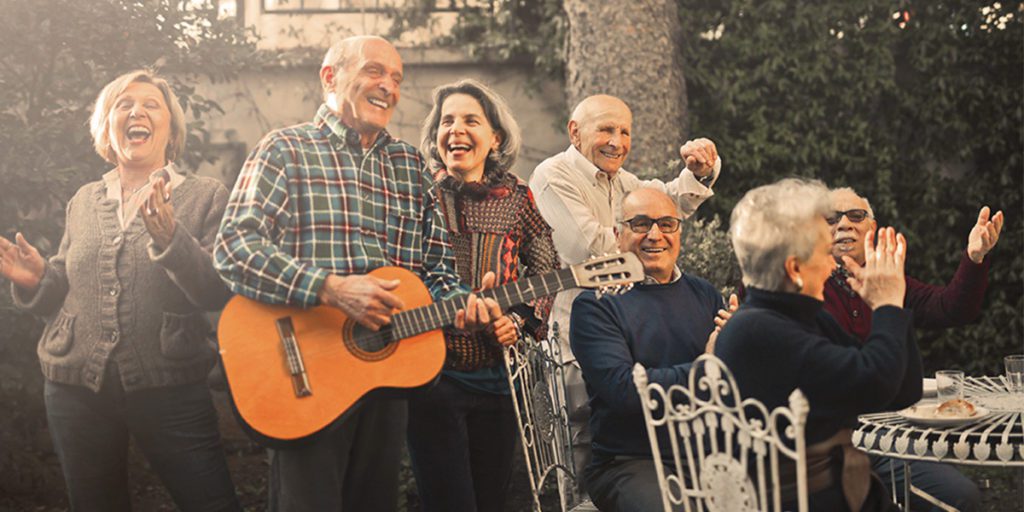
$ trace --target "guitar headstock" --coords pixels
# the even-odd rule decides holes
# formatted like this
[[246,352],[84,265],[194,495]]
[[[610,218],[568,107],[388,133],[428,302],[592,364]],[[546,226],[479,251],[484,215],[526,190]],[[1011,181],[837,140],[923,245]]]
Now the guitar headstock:
[[633,284],[644,280],[644,270],[642,264],[634,253],[618,253],[595,257],[571,267],[577,286],[584,288],[596,289],[596,293],[599,299],[602,295],[623,293],[631,288]]

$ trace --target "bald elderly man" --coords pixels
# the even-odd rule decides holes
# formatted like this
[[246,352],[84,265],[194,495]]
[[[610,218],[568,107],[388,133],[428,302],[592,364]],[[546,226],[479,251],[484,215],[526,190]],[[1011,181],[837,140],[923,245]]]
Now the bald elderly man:
[[[905,307],[912,310],[915,327],[940,328],[963,326],[973,321],[981,314],[990,260],[987,256],[997,243],[1005,219],[1001,211],[991,216],[989,207],[983,207],[968,237],[968,241],[952,280],[944,286],[930,285],[907,276]],[[859,195],[850,187],[831,190],[830,196],[834,213],[828,220],[833,234],[833,256],[839,265],[824,287],[825,308],[846,331],[864,341],[870,332],[872,309],[847,285],[848,267],[865,266],[864,239],[867,233],[875,230],[877,226],[873,211],[867,199]],[[912,461],[911,468],[915,487],[960,510],[974,510],[980,506],[980,495],[976,485],[950,465],[921,461]],[[872,470],[883,477],[890,475],[890,464],[898,483],[897,491],[902,499],[903,464],[893,464],[890,458],[872,456]],[[927,510],[931,505],[915,495],[912,501],[912,510]]]
[[[635,253],[643,264],[645,280],[627,294],[597,299],[593,292],[584,292],[575,299],[571,316],[572,345],[586,381],[586,390],[590,398],[593,461],[586,467],[584,482],[593,503],[603,512],[645,512],[662,509],[662,500],[642,406],[632,378],[633,365],[640,362],[646,369],[649,381],[668,387],[674,384],[686,384],[692,362],[707,350],[716,327],[716,315],[725,308],[721,294],[706,280],[683,272],[676,264],[680,251],[682,219],[676,202],[663,192],[649,188],[641,188],[628,194],[622,202],[620,222],[614,227],[618,251]],[[658,456],[672,463],[671,444],[662,438],[663,453]]]
[[[666,183],[659,180],[642,180],[622,167],[631,150],[632,112],[622,99],[606,95],[595,95],[582,100],[573,112],[567,130],[571,144],[566,150],[543,161],[534,171],[529,182],[539,210],[552,229],[553,240],[563,266],[577,264],[593,256],[617,251],[614,224],[623,196],[642,187],[652,188],[667,194],[677,207],[681,218],[689,217],[713,193],[711,188],[717,180],[721,169],[721,161],[714,143],[704,138],[687,141],[678,151],[685,165],[676,178]],[[566,366],[567,405],[570,411],[570,427],[573,440],[575,464],[578,476],[589,459],[589,435],[586,429],[588,413],[582,379],[569,344],[570,310],[579,290],[558,293],[555,299],[549,321],[559,326],[563,361]]]

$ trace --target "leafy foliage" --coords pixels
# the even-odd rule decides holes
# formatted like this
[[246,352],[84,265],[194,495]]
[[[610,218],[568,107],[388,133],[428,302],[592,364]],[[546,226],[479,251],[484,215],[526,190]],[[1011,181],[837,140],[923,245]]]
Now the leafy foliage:
[[[232,21],[218,20],[215,8],[168,0],[0,0],[0,47],[5,48],[0,58],[0,235],[10,239],[19,230],[46,255],[54,253],[63,230],[64,207],[69,197],[83,184],[97,179],[111,167],[94,153],[87,125],[92,105],[101,88],[119,74],[142,67],[151,67],[170,79],[189,118],[186,169],[203,159],[204,117],[220,111],[218,104],[197,94],[191,83],[200,75],[215,81],[226,80],[255,60],[255,36]],[[0,400],[16,413],[0,425],[0,432],[42,432],[41,376],[35,361],[34,346],[41,329],[40,321],[16,311],[11,305],[8,284],[4,281],[0,304]],[[29,471],[1,463],[20,460],[17,454],[0,450],[0,484],[20,481],[44,487],[46,483],[6,478],[8,471]],[[0,437],[0,447],[32,449]]]
[[1001,374],[1001,356],[1022,348],[1022,233],[1021,212],[1024,58],[1019,4],[982,7],[968,1],[904,2],[901,11],[886,1],[806,3],[683,0],[680,12],[687,27],[687,73],[693,131],[717,140],[729,171],[703,215],[727,213],[745,190],[791,175],[819,178],[831,186],[852,186],[871,200],[881,225],[893,225],[905,233],[911,245],[907,273],[930,283],[950,280],[966,245],[967,235],[983,204],[1003,210],[1009,217],[994,254],[985,312],[977,326],[918,334],[928,368],[959,366],[976,373]]
[[[944,283],[952,277],[979,209],[986,204],[1007,214],[1007,222],[994,254],[984,314],[975,326],[918,334],[928,370],[958,366],[975,373],[1000,374],[1001,355],[1023,349],[1024,225],[1021,221],[1024,125],[1024,14],[1020,2],[977,3],[964,0],[845,1],[793,2],[782,0],[677,0],[685,35],[684,48],[691,133],[715,140],[727,165],[714,197],[699,210],[701,218],[725,217],[746,190],[789,176],[816,177],[831,186],[851,186],[870,199],[881,224],[895,226],[907,235],[911,245],[907,273],[927,282]],[[486,18],[478,12],[465,12],[452,40],[474,48],[531,59],[545,78],[564,69],[564,16],[556,0],[494,0],[495,10],[513,16]],[[523,8],[539,14],[539,25],[526,26]],[[727,245],[714,249],[715,254],[730,252]],[[695,251],[684,242],[685,259]],[[714,280],[719,287],[732,283]]]

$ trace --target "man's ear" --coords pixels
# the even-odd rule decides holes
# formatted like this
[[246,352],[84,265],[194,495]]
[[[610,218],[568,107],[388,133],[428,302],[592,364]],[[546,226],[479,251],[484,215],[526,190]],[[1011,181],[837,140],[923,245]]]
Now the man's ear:
[[875,232],[877,229],[877,223],[876,219],[872,218],[873,219],[869,219],[870,224],[869,227],[870,231]]
[[327,89],[333,86],[335,78],[335,74],[333,66],[327,65],[321,68],[319,75],[320,75],[322,89]]
[[580,148],[579,139],[579,125],[576,120],[570,120],[567,125],[567,132],[569,136],[571,144],[578,149]]

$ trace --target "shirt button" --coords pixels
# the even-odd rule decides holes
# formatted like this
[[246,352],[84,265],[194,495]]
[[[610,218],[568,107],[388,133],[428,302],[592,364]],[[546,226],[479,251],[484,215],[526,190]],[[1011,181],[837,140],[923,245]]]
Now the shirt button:
[[122,237],[120,236],[115,236],[112,241],[113,243],[113,244],[117,245],[121,243],[122,239]]
[[858,318],[860,315],[859,310],[853,310],[852,315],[854,318]]
[[110,339],[111,341],[115,341],[117,340],[119,336],[119,332],[117,330],[113,330],[110,334]]
[[114,296],[116,296],[118,292],[117,291],[116,286],[115,288],[111,288],[109,291],[109,295]]

